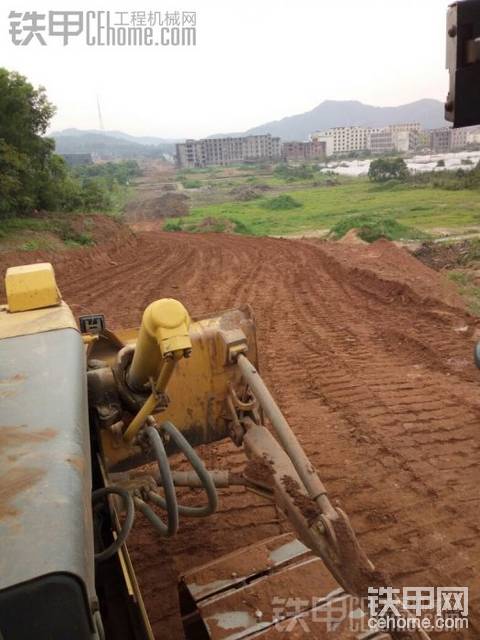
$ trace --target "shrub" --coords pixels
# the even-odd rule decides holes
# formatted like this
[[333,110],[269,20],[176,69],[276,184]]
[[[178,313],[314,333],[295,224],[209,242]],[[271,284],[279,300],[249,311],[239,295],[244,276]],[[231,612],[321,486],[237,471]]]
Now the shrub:
[[394,179],[394,180],[407,181],[409,174],[407,166],[405,162],[402,158],[378,158],[370,163],[368,175],[370,179],[375,182],[383,182]]
[[286,163],[276,165],[274,172],[277,176],[282,178],[288,182],[293,182],[297,180],[301,180],[312,179],[314,176],[314,172],[311,166],[305,165],[295,166],[291,166]]
[[373,242],[383,237],[390,240],[411,239],[424,238],[428,237],[426,234],[414,228],[406,226],[400,223],[392,217],[366,214],[360,214],[346,217],[333,226],[330,231],[330,235],[337,239],[342,238],[346,233],[352,229],[357,229],[359,237],[367,242]]
[[183,229],[183,222],[180,220],[168,220],[164,223],[163,228],[164,229],[162,230],[171,232],[182,231]]
[[287,210],[302,207],[302,204],[289,195],[283,194],[271,199],[266,200],[260,205],[264,208],[270,210]]
[[59,220],[54,223],[55,230],[63,241],[68,245],[75,246],[88,246],[94,244],[91,234],[79,232],[72,228],[68,220]]
[[201,181],[192,179],[190,180],[183,180],[182,183],[184,187],[184,188],[189,189],[200,188],[202,185]]

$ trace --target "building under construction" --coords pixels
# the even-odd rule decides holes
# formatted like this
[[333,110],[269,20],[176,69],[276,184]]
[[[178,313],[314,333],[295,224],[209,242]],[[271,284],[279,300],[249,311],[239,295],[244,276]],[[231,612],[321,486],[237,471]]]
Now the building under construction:
[[209,138],[197,140],[189,139],[182,143],[176,145],[176,157],[178,166],[184,168],[202,167],[212,165],[225,165],[250,162],[279,160],[281,156],[281,143],[279,137],[274,137],[269,134],[259,135],[218,138]]

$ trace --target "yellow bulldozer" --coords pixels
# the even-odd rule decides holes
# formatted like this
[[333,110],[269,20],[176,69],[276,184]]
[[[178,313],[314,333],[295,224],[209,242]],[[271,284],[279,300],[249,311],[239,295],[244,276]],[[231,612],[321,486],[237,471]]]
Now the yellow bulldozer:
[[[154,300],[144,311],[141,328],[110,332],[102,315],[81,316],[78,324],[59,292],[51,263],[8,268],[5,280],[7,303],[0,311],[0,440],[1,444],[0,523],[0,627],[4,640],[83,640],[95,638],[149,639],[153,637],[127,546],[136,510],[144,515],[161,537],[174,537],[183,518],[208,518],[217,508],[219,488],[239,484],[274,501],[290,521],[292,532],[257,544],[254,567],[250,547],[191,570],[182,577],[182,593],[188,593],[190,609],[184,618],[185,638],[279,638],[290,617],[243,607],[241,594],[256,586],[280,597],[296,571],[317,585],[315,605],[294,614],[306,617],[332,640],[361,637],[349,627],[350,617],[326,628],[325,612],[340,602],[359,600],[353,609],[362,617],[369,588],[383,581],[360,547],[346,514],[330,502],[327,491],[258,372],[254,316],[248,306],[193,320],[181,302],[171,299]],[[242,474],[206,468],[194,447],[229,438],[246,453]],[[178,504],[176,486],[204,488],[204,501],[196,506]],[[191,464],[191,471],[173,471],[168,457],[180,451]],[[388,637],[374,627],[367,637],[375,640]]]
[[[248,306],[194,319],[179,301],[168,299],[154,300],[145,310],[140,328],[110,332],[102,315],[81,316],[78,323],[59,293],[51,264],[43,263],[8,268],[5,281],[7,304],[0,309],[0,640],[153,640],[153,636],[127,545],[136,510],[142,513],[160,537],[174,537],[183,518],[206,519],[216,511],[222,488],[238,484],[275,502],[289,520],[292,531],[191,569],[183,575],[178,590],[189,601],[182,620],[186,640],[294,639],[308,637],[333,640],[427,639],[423,629],[385,630],[381,616],[370,625],[368,600],[371,590],[378,594],[387,581],[362,551],[346,514],[330,502],[326,489],[259,374],[254,315]],[[447,31],[450,90],[445,115],[458,126],[480,123],[480,0],[462,0],[449,8]],[[228,438],[245,452],[245,464],[242,474],[206,468],[194,447]],[[275,611],[273,600],[305,595],[312,605],[292,611]],[[179,504],[177,487],[203,488],[204,501],[196,506]],[[190,471],[172,470],[169,456],[180,451],[192,466]],[[262,610],[252,610],[248,596],[252,588],[267,595]],[[315,584],[315,593],[294,593],[295,575],[303,576],[305,585]],[[400,618],[411,620],[398,601],[394,603]],[[308,621],[308,634],[303,624],[291,628],[292,620]],[[340,604],[349,615],[334,616]]]

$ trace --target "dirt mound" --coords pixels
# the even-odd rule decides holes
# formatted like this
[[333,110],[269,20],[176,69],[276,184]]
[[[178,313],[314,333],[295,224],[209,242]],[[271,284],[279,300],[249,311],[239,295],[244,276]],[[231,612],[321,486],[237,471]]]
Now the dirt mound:
[[[467,585],[472,595],[469,628],[454,637],[473,640],[480,636],[478,597],[480,587],[479,466],[479,374],[472,362],[472,347],[480,321],[464,311],[461,302],[442,276],[387,240],[363,245],[221,235],[151,232],[141,236],[141,252],[135,243],[116,248],[70,251],[68,260],[56,259],[58,282],[67,301],[78,311],[104,312],[110,327],[138,325],[145,305],[159,297],[179,297],[193,315],[249,302],[255,311],[261,371],[331,494],[349,514],[361,542],[378,569],[392,575],[392,587]],[[176,580],[179,573],[228,552],[288,530],[288,524],[267,499],[239,488],[221,489],[219,512],[203,520],[182,518],[178,537],[169,541],[160,538],[140,514],[136,520],[129,546],[156,636],[181,638]],[[227,441],[198,449],[208,469],[221,468],[240,473],[245,462],[242,451]],[[437,632],[435,639],[450,640],[452,632]],[[187,468],[181,460],[173,458],[175,468]],[[191,496],[190,503],[203,501],[200,494]],[[180,502],[188,500],[180,490]]]
[[425,242],[417,249],[412,254],[426,265],[437,270],[468,266],[473,262],[480,263],[480,240],[476,239],[470,240],[466,239],[461,241],[452,243],[442,242]]
[[167,191],[153,197],[149,197],[142,199],[136,199],[128,203],[125,210],[125,214],[128,220],[132,222],[139,222],[147,220],[163,219],[173,217],[183,217],[189,215],[190,199],[188,195],[175,191]]
[[261,197],[265,191],[270,189],[269,185],[263,184],[257,184],[253,185],[243,185],[235,187],[231,189],[230,193],[236,200],[241,201],[249,201],[257,199]]
[[189,198],[186,194],[173,192],[166,192],[165,194],[151,200],[147,200],[144,204],[144,218],[155,218],[182,217],[189,215]]
[[[93,245],[103,243],[106,239],[129,236],[132,232],[116,218],[108,215],[97,213],[82,214],[76,213],[56,213],[36,212],[26,218],[20,217],[6,221],[5,230],[0,236],[0,253],[20,251],[62,251],[69,247]],[[10,228],[9,222],[13,223]]]
[[364,245],[368,243],[361,238],[358,234],[358,229],[352,228],[338,241],[344,244],[355,245]]
[[436,305],[440,302],[445,305],[463,308],[464,304],[453,283],[421,263],[405,249],[386,239],[380,239],[371,244],[361,245],[344,245],[340,243],[326,243],[322,245],[325,251],[341,265],[342,270],[361,290],[368,291],[377,297],[381,297],[386,301],[393,296],[398,296],[404,299],[408,299],[413,305],[429,304]]
[[231,220],[223,218],[209,217],[204,217],[196,226],[195,230],[206,233],[210,232],[223,233],[235,233],[235,224]]
[[130,241],[132,238],[132,231],[118,218],[98,213],[100,214],[79,214],[69,215],[70,221],[70,225],[74,232],[78,234],[88,234],[94,244],[102,244],[106,242],[116,241]]
[[[61,284],[72,276],[76,277],[85,272],[101,271],[109,266],[121,264],[123,258],[123,254],[133,250],[137,245],[137,238],[134,232],[126,225],[111,217],[99,214],[85,216],[77,215],[73,216],[72,227],[76,233],[83,233],[87,230],[95,245],[75,248],[68,248],[63,244],[59,244],[49,250],[37,250],[33,251],[17,250],[0,252],[0,273],[3,274],[8,267],[37,262],[50,262],[54,265],[57,275],[57,279]],[[0,301],[5,302],[3,287],[0,291]]]

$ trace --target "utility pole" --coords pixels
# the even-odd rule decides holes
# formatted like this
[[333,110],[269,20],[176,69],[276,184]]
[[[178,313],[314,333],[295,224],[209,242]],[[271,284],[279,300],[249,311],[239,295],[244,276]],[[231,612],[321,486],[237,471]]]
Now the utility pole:
[[104,127],[102,115],[101,111],[99,95],[97,93],[97,106],[99,123],[99,127],[101,131],[104,131]]

